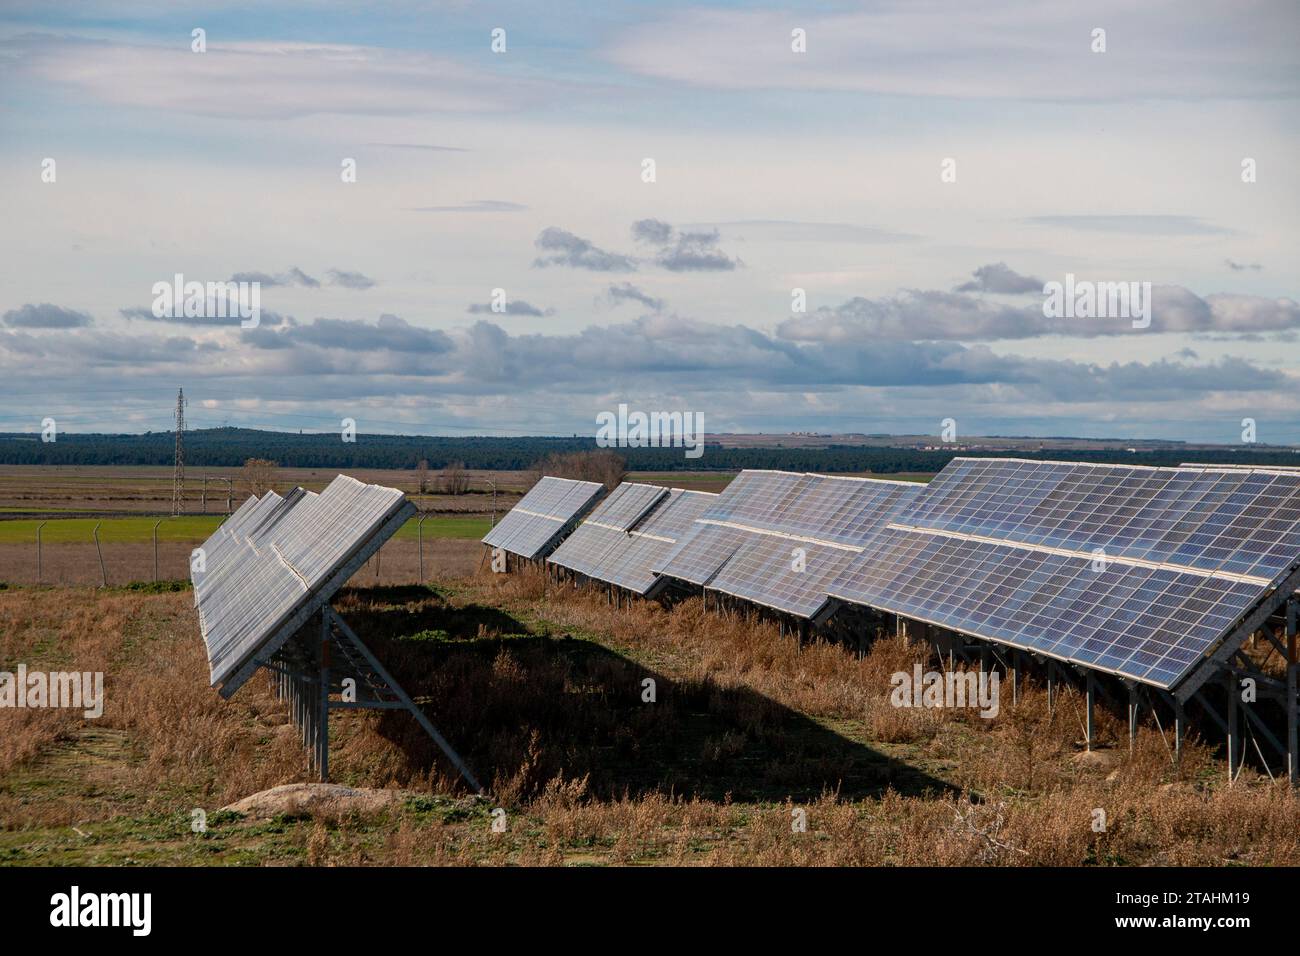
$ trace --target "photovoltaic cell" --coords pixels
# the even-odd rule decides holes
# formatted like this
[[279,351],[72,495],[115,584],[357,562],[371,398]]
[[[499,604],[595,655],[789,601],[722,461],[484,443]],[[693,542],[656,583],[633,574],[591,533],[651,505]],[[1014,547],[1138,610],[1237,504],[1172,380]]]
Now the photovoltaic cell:
[[882,609],[1163,687],[1173,688],[1300,557],[1300,476],[1279,471],[1200,468],[1150,468],[1016,460],[955,458],[931,483],[926,492],[887,525],[829,588],[833,597]]
[[701,524],[697,522],[679,542],[674,550],[664,556],[652,570],[657,574],[698,586],[706,586],[746,539],[747,533],[733,528],[712,524]]
[[[643,595],[649,592],[658,581],[651,567],[659,562],[716,496],[708,493],[626,483],[615,490],[564,542],[547,560],[551,563]],[[647,509],[641,507],[647,501],[652,502]]]
[[603,495],[604,487],[599,483],[545,476],[482,538],[483,543],[532,560],[546,555],[555,547],[556,543]]
[[258,662],[266,659],[291,635],[298,617],[326,600],[346,581],[351,566],[378,548],[415,510],[399,490],[366,484],[341,474],[319,495],[297,489],[283,497],[272,492],[246,501],[201,547],[201,560],[193,565],[192,576],[202,635],[207,649],[213,686],[221,685],[222,696],[230,696],[251,674]]
[[742,471],[704,513],[659,570],[662,574],[799,616],[815,617],[829,601],[826,588],[883,523],[903,507],[925,487],[919,484],[770,471]]
[[659,502],[669,495],[669,489],[653,485],[626,482],[619,485],[589,516],[587,520],[621,531],[628,531]]

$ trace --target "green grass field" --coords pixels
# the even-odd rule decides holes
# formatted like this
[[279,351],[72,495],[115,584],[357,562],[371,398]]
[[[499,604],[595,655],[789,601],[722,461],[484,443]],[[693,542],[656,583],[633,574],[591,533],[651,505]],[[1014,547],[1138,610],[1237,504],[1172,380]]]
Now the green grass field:
[[[98,519],[88,518],[55,518],[45,521],[41,537],[43,543],[52,544],[93,542],[92,532],[96,524],[100,525],[99,538],[102,543],[148,542],[152,540],[153,526],[160,519],[145,516]],[[491,525],[491,518],[479,516],[435,516],[425,519],[423,531],[425,539],[477,539],[486,534]],[[223,515],[194,515],[163,518],[157,532],[159,541],[204,541],[218,527]],[[41,521],[33,519],[0,520],[0,544],[14,544],[35,542],[37,528]],[[412,519],[397,532],[396,538],[413,539],[417,538],[417,521]]]

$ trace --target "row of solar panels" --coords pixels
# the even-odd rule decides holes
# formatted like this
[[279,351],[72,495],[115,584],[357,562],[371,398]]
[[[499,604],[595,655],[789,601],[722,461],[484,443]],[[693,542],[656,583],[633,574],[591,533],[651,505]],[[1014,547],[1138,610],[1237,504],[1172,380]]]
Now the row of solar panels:
[[[744,471],[718,496],[630,483],[619,486],[566,540],[563,534],[598,503],[600,489],[549,478],[544,497],[574,510],[548,515],[553,536],[526,556],[543,556],[563,538],[550,563],[648,595],[671,580],[707,588],[813,620],[829,616],[842,604],[864,605],[1166,688],[1176,686],[1247,614],[1300,570],[1300,474],[1285,469],[1193,467],[1156,468],[1000,459],[957,459],[927,485],[768,471]],[[509,541],[515,525],[540,512],[530,493],[485,541]]]
[[416,509],[398,489],[366,484],[341,474],[320,494],[297,488],[283,496],[272,491],[246,500],[197,551],[190,564],[195,600],[210,667],[211,682],[228,698],[349,578],[358,564],[370,556]]

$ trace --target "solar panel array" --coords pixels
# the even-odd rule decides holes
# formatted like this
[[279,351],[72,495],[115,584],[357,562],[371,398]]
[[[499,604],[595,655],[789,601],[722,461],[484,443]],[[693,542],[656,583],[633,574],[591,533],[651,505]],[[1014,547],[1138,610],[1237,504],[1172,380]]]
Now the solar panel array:
[[212,686],[222,685],[222,696],[229,696],[293,633],[302,618],[346,582],[348,565],[371,554],[416,510],[399,490],[364,483],[340,474],[320,495],[298,489],[282,497],[274,492],[248,499],[201,547],[202,559],[191,571],[202,635],[207,649]]
[[554,549],[556,543],[603,496],[604,488],[600,483],[545,476],[482,538],[483,543],[530,560],[544,556]]
[[830,586],[830,595],[1165,688],[1174,687],[1300,559],[1300,474],[1280,470],[1201,467],[1154,468],[1015,460],[956,458],[930,484],[925,493],[882,529]]
[[718,497],[629,483],[621,487],[552,557],[552,563],[645,594],[669,579],[710,589],[816,621],[841,603],[860,604],[1167,689],[1176,687],[1251,614],[1265,613],[1286,580],[1300,573],[1300,471],[1283,468],[1194,465],[1164,468],[985,458],[956,458],[928,485],[758,470],[743,471]]
[[624,483],[614,490],[556,550],[547,561],[553,564],[643,595],[648,594],[658,582],[651,566],[660,561],[715,498],[714,494],[635,483]]
[[915,483],[756,470],[742,471],[696,521],[691,533],[654,570],[667,577],[708,588],[801,617],[816,618],[828,603],[827,585],[858,555],[877,530],[925,487]]

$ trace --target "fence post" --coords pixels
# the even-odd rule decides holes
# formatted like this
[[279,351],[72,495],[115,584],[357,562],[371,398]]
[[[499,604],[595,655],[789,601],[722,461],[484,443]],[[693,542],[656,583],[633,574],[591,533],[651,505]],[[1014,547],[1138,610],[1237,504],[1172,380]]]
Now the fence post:
[[97,522],[93,529],[93,536],[101,570],[101,587],[106,587],[106,570],[98,535],[101,522]]
[[42,580],[42,530],[47,521],[41,521],[36,529],[37,559],[37,574],[36,581],[39,585]]
[[153,579],[155,583],[159,580],[158,543],[157,532],[158,528],[161,523],[161,518],[155,524],[152,529],[153,551],[153,562],[154,566],[153,573]]
[[424,520],[429,516],[425,512],[420,518],[417,524],[419,556],[419,579],[418,583],[423,583],[425,579],[424,574],[422,528]]

